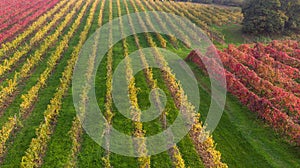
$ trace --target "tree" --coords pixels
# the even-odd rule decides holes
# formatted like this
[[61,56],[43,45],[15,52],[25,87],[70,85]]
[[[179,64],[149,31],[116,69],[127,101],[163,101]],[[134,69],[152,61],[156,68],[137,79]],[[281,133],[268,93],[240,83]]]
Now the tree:
[[285,11],[288,18],[288,21],[286,23],[286,27],[287,29],[298,30],[300,29],[300,0],[281,0],[282,8]]
[[243,30],[246,32],[258,34],[259,33],[269,34],[276,33],[281,33],[287,30],[299,30],[300,24],[300,0],[248,0],[244,5],[242,11],[244,15],[243,26],[244,24]]
[[244,17],[243,24],[244,26],[243,30],[246,32],[256,33],[274,33],[283,32],[285,27],[285,24],[288,19],[288,18],[285,14],[281,9],[281,4],[280,0],[250,0],[245,3],[245,4],[242,10]]

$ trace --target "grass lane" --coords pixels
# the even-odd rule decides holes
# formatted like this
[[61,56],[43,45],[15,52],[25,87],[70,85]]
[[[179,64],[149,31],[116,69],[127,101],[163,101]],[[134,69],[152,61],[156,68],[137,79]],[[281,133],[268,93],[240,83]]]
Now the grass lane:
[[[72,144],[71,141],[70,136],[67,132],[71,129],[73,119],[76,114],[76,112],[74,108],[72,94],[72,89],[70,86],[68,93],[65,97],[62,104],[62,108],[59,116],[57,121],[57,125],[53,134],[50,141],[49,142],[48,149],[44,158],[44,162],[43,167],[49,167],[46,165],[56,165],[60,167],[63,167],[67,161],[70,150]],[[88,34],[90,34],[95,31],[95,30],[98,26],[98,18],[100,10],[100,2],[97,7],[95,16],[90,29]],[[75,41],[79,41],[79,36],[78,36],[73,40]],[[84,26],[84,23],[81,27],[82,30]]]
[[[222,159],[231,167],[297,167],[300,163],[299,157],[300,155],[299,149],[288,144],[277,134],[259,119],[257,118],[256,114],[250,111],[244,106],[242,106],[235,97],[229,94],[227,98],[225,110],[218,126],[213,133],[214,138],[217,144],[217,148],[222,154]],[[201,100],[200,109],[203,114],[202,120],[204,120],[209,108],[210,100],[210,82],[208,76],[204,75],[202,71],[197,68],[194,64],[190,63],[189,64],[192,68],[199,84]]]

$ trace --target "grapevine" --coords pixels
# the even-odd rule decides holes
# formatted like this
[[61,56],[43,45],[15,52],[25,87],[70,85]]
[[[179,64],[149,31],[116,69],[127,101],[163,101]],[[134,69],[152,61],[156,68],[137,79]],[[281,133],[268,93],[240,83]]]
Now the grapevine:
[[[40,167],[42,163],[42,157],[44,156],[48,141],[50,140],[55,124],[54,124],[61,108],[62,99],[67,90],[72,78],[73,67],[75,66],[76,60],[80,49],[83,44],[89,28],[81,33],[81,40],[75,48],[67,65],[60,79],[60,84],[54,96],[51,100],[44,114],[45,117],[44,122],[42,122],[36,132],[36,138],[33,138],[30,145],[25,154],[22,158],[21,167]],[[86,11],[91,1],[88,1],[83,7],[81,11],[78,16],[79,24]],[[87,24],[86,27],[90,27],[90,24]],[[93,2],[96,3],[97,1]]]
[[[153,41],[151,36],[147,33],[145,33],[145,34],[147,41],[152,48],[154,48],[155,53],[154,53],[157,63],[162,67],[164,78],[166,82],[169,87],[170,91],[174,97],[174,100],[177,108],[181,109],[180,108],[179,106],[185,106],[185,112],[183,112],[183,113],[188,116],[184,116],[191,119],[196,122],[193,125],[190,134],[196,145],[196,148],[203,161],[206,166],[210,167],[212,166],[227,167],[227,165],[221,162],[220,159],[220,152],[216,151],[215,148],[214,143],[211,137],[206,137],[206,139],[202,144],[199,137],[204,136],[206,135],[202,132],[202,126],[200,122],[199,121],[199,116],[192,116],[188,114],[194,114],[187,111],[191,110],[195,109],[194,108],[191,103],[189,103],[186,96],[182,97],[181,96],[184,92],[182,88],[178,82],[176,82],[176,78],[174,74],[170,73],[172,72],[170,68],[167,63],[159,52],[156,47],[156,45]],[[140,23],[144,30],[146,30],[144,22],[139,19]],[[137,12],[137,8],[136,10],[134,3],[133,5],[134,7],[136,12]]]

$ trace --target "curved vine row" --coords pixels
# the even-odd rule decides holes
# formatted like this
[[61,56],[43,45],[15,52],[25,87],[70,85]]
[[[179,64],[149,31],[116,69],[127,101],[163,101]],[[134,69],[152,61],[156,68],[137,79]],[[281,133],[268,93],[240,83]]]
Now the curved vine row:
[[11,42],[3,43],[1,44],[0,53],[0,58],[1,58],[7,55],[10,55],[12,51],[18,47],[26,39],[34,32],[46,22],[48,18],[50,18],[60,9],[65,5],[66,5],[67,1],[61,1],[53,8],[37,19],[37,21],[36,21],[20,34],[12,41]]
[[1,86],[0,97],[0,107],[2,108],[0,111],[3,111],[4,109],[3,107],[7,100],[17,89],[18,84],[22,82],[25,78],[29,76],[31,71],[41,59],[42,59],[46,52],[49,47],[56,41],[57,41],[62,31],[65,30],[72,20],[73,19],[75,18],[75,14],[81,5],[77,2],[76,8],[69,13],[68,14],[65,18],[65,19],[58,27],[52,35],[47,37],[44,42],[34,53],[34,54],[29,57],[25,63],[21,68],[19,72],[15,72],[14,78],[12,79],[5,79],[7,80],[3,83],[7,83],[7,86],[3,87],[4,86]]
[[68,3],[61,11],[60,13],[56,14],[51,22],[37,32],[36,32],[35,36],[30,39],[29,44],[25,44],[25,45],[20,47],[21,49],[15,52],[14,53],[13,55],[9,57],[4,60],[2,65],[0,65],[0,77],[2,77],[7,74],[7,71],[11,70],[11,67],[16,64],[19,60],[33,49],[37,43],[42,42],[39,40],[42,40],[47,34],[50,30],[54,28],[58,21],[65,15],[72,4],[73,3]]
[[[140,138],[144,137],[145,133],[143,129],[142,121],[141,123],[140,120],[141,117],[140,110],[138,103],[137,94],[137,89],[135,86],[135,82],[130,63],[130,58],[126,56],[128,55],[128,51],[126,41],[123,40],[123,46],[125,50],[125,54],[126,68],[127,69],[126,73],[126,77],[128,84],[129,88],[128,86],[131,108],[134,113],[132,117],[134,121],[138,121],[133,123],[135,128],[133,135]],[[144,155],[144,157],[139,157],[138,159],[139,163],[139,167],[144,168],[150,168],[150,156],[147,156],[147,149],[145,141],[145,139],[141,139],[143,140],[138,140],[133,144],[137,144],[135,146],[139,154]],[[130,14],[129,10],[128,5],[126,1],[124,1],[125,6],[127,14]],[[133,29],[133,25],[131,17],[129,15],[129,23]],[[135,41],[137,37],[134,33]],[[131,30],[134,31],[134,29]]]
[[[147,33],[145,33],[146,39],[150,47],[154,48],[154,55],[157,63],[162,68],[162,72],[166,83],[169,88],[175,102],[176,107],[180,109],[180,106],[184,106],[184,112],[185,117],[189,118],[195,121],[190,132],[190,136],[191,136],[195,144],[197,151],[201,157],[204,163],[208,167],[214,167],[218,166],[221,167],[227,167],[227,165],[221,162],[221,156],[220,152],[215,149],[214,143],[211,137],[206,137],[206,140],[203,142],[201,142],[201,137],[207,136],[207,134],[203,132],[202,126],[199,120],[199,116],[189,115],[194,113],[187,112],[194,109],[194,107],[188,100],[186,96],[180,96],[185,95],[183,90],[179,83],[176,80],[176,78],[172,71],[163,57],[159,52],[156,47],[156,45],[151,36]],[[146,30],[144,22],[140,18],[140,25]]]
[[[65,167],[70,167],[68,168],[76,167],[77,161],[76,162],[77,155],[80,149],[80,143],[81,135],[83,134],[83,130],[79,119],[76,115],[73,120],[71,129],[69,132],[72,143],[71,153],[69,154],[68,159],[68,160]],[[91,24],[94,18],[94,14],[97,6],[99,2],[99,0],[93,4],[93,5],[91,9],[89,17],[88,17],[86,26],[83,31],[82,34],[80,41],[77,47],[81,47],[84,43],[84,42],[87,38],[87,33],[89,30],[91,26]],[[93,51],[88,63],[89,65],[85,75],[88,81],[92,80],[91,79],[92,72],[94,68],[94,61],[96,57],[96,53],[97,49],[99,33],[95,37],[95,43],[93,46]],[[89,92],[90,88],[89,82],[87,82],[87,83],[82,89],[82,93],[80,103],[80,107],[81,113],[84,117],[85,111],[85,106],[88,99],[87,94]],[[103,0],[101,5],[98,23],[102,22],[103,10],[105,2],[105,0]]]
[[[71,58],[68,62],[64,70],[60,79],[60,84],[54,96],[51,100],[49,105],[44,113],[44,122],[42,122],[36,132],[36,138],[33,138],[28,149],[27,149],[26,153],[22,158],[21,167],[40,167],[43,161],[43,157],[47,148],[47,144],[50,139],[54,129],[56,120],[59,113],[61,107],[62,99],[69,87],[70,81],[71,83],[73,69],[75,65],[78,55],[82,45],[83,45],[84,41],[80,41],[80,42],[75,48],[72,53]],[[81,20],[86,12],[87,9],[91,2],[92,1],[88,1],[83,7],[81,11],[78,15],[77,22],[73,23],[79,25]],[[81,33],[81,37],[87,36],[89,28]],[[90,24],[85,25],[90,27]],[[93,2],[96,3],[97,1]]]

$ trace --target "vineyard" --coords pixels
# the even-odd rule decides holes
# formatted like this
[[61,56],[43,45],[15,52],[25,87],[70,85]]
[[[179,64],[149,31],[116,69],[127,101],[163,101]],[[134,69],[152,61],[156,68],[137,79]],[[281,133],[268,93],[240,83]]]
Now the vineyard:
[[[225,35],[214,27],[240,24],[243,18],[240,8],[169,1],[117,0],[26,0],[10,1],[0,0],[0,167],[142,167],[146,168],[155,167],[197,168],[202,167],[300,167],[300,42],[291,40],[275,40],[267,44],[261,43],[242,44],[238,46],[226,43]],[[179,113],[194,121],[186,136],[166,151],[155,155],[147,155],[151,149],[145,141],[124,142],[124,145],[132,146],[142,157],[132,157],[120,155],[110,151],[111,139],[105,139],[105,149],[95,142],[85,131],[77,115],[72,96],[72,82],[73,72],[82,49],[89,37],[94,37],[85,69],[82,73],[86,81],[93,81],[93,71],[97,71],[95,90],[98,105],[107,121],[105,136],[111,134],[111,125],[122,133],[141,138],[154,135],[165,130],[172,125]],[[216,130],[210,135],[203,124],[207,116],[211,102],[212,89],[205,63],[209,63],[213,73],[221,76],[223,72],[221,67],[224,66],[228,93],[223,115]],[[201,102],[198,111],[186,96],[186,92],[163,54],[158,48],[166,49],[179,55],[191,68],[197,80]],[[130,118],[126,118],[115,105],[113,97],[113,73],[123,60],[127,87],[130,108]],[[192,34],[194,25],[200,27],[213,43],[229,46],[224,49],[212,47],[206,52],[217,52],[221,61],[206,57],[198,50],[193,50],[191,40],[200,40]],[[167,100],[165,108],[158,106],[162,112],[154,121],[142,122],[141,111],[149,109],[151,103],[162,104],[159,95],[154,95],[153,103],[148,97],[158,87],[165,93]],[[154,18],[147,14],[145,20],[140,12],[161,11],[187,18],[193,25],[186,25],[185,29],[176,24],[177,20],[154,12]],[[98,50],[102,44],[98,39],[103,36],[107,37],[108,47],[112,46],[105,55],[99,67],[94,66]],[[89,100],[88,96],[92,86],[88,84],[81,88],[79,113],[85,114]],[[136,74],[133,73],[134,62],[129,55],[136,51],[139,56],[138,62],[144,67],[150,67],[149,63],[153,61],[163,69],[146,68]],[[118,24],[120,32],[110,29],[107,34],[101,34],[97,29],[106,24],[112,24],[115,18],[120,18]],[[169,31],[169,25],[177,35],[147,32],[147,28]],[[113,44],[114,38],[119,33],[123,38],[128,28],[133,34]],[[154,48],[153,53],[154,61],[141,49],[149,47]],[[134,22],[133,13],[137,13],[138,24],[145,33],[140,33]],[[128,15],[128,22],[121,21],[123,15]]]

